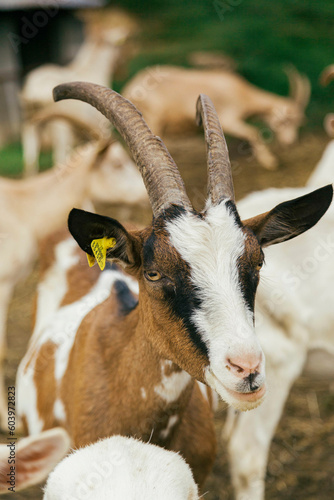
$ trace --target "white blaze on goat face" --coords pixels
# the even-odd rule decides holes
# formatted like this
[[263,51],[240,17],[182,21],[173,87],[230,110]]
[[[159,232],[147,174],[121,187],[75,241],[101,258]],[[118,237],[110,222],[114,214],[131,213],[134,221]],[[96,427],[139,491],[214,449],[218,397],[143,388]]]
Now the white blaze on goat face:
[[[242,228],[237,214],[225,200],[215,207],[209,202],[203,217],[187,212],[167,223],[166,227],[172,244],[189,266],[191,279],[199,300],[199,305],[193,309],[191,320],[206,347],[209,363],[205,370],[204,380],[227,402],[241,409],[249,409],[259,405],[265,392],[264,360],[261,348],[255,335],[253,307],[247,302],[247,283],[243,283],[240,271],[240,261],[245,254],[248,235]],[[249,387],[244,379],[251,373],[255,374],[256,386],[259,390],[251,392],[252,382]]]

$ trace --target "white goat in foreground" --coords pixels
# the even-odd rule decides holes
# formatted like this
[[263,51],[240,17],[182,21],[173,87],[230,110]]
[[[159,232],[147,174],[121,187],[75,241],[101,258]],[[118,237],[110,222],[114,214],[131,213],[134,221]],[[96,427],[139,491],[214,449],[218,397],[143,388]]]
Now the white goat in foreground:
[[198,489],[189,466],[182,457],[174,452],[131,438],[119,436],[113,436],[78,450],[63,460],[50,475],[45,488],[44,500],[63,500],[67,498],[85,498],[89,495],[90,500],[199,500]]
[[[96,500],[198,500],[198,490],[189,467],[181,456],[174,452],[131,438],[114,436],[80,449],[76,450],[61,461],[50,475],[44,490],[44,500],[57,500],[90,498]],[[66,431],[61,428],[55,428],[32,437],[24,438],[16,444],[16,467],[13,486],[8,481],[8,457],[12,451],[5,445],[0,445],[0,494],[7,493],[9,488],[13,487],[15,492],[40,482],[65,455],[69,449],[70,441]]]
[[256,116],[262,119],[274,132],[280,144],[289,145],[296,141],[299,128],[304,120],[304,111],[310,98],[310,84],[308,79],[291,68],[287,71],[290,82],[291,93],[290,97],[283,97],[260,89],[251,84],[239,75],[226,70],[190,69],[178,67],[160,66],[153,68],[148,68],[138,73],[123,89],[122,94],[136,105],[155,134],[162,136],[171,131],[177,133],[193,125],[194,106],[199,93],[204,93],[210,96],[217,111],[222,126],[226,134],[248,141],[252,148],[255,156],[262,166],[271,169],[277,167],[277,160],[270,151],[261,135],[261,131],[244,121],[249,117]]
[[[115,9],[87,13],[84,17],[86,24],[86,39],[72,62],[66,66],[60,66],[53,64],[45,64],[31,71],[27,77],[20,96],[24,119],[22,127],[22,136],[25,171],[28,176],[38,171],[38,161],[42,137],[48,136],[51,142],[54,154],[54,163],[64,162],[68,153],[75,143],[78,136],[69,123],[55,122],[49,125],[42,135],[34,123],[34,117],[36,113],[50,106],[49,111],[53,111],[52,89],[57,85],[66,81],[85,80],[107,86],[111,84],[116,64],[120,57],[123,43],[135,29],[135,23],[127,14]],[[72,102],[65,105],[60,104],[56,108],[59,112],[63,111],[83,120],[101,131],[108,130],[108,121],[93,108],[79,102]]]
[[[334,207],[332,206],[311,233],[306,233],[297,240],[285,243],[284,247],[274,245],[268,251],[268,263],[263,270],[263,279],[258,288],[256,304],[256,330],[266,358],[266,368],[269,388],[267,397],[262,406],[251,412],[235,415],[231,409],[225,433],[229,439],[229,451],[232,477],[237,499],[260,500],[264,499],[266,467],[270,445],[292,385],[302,372],[309,350],[320,348],[334,354],[334,338],[333,334],[334,316],[334,296],[332,285],[334,277],[333,255],[334,251]],[[240,215],[250,217],[254,213],[266,211],[268,207],[289,197],[300,196],[321,185],[333,181],[334,167],[334,139],[328,145],[320,161],[305,188],[269,189],[249,195],[238,204]],[[334,115],[327,115],[326,120],[326,130],[334,137]]]
[[[0,222],[0,247],[1,251],[0,272],[0,364],[5,356],[5,334],[8,309],[15,287],[29,272],[38,255],[38,243],[66,224],[68,213],[73,206],[91,207],[89,200],[116,203],[124,202],[130,204],[142,202],[147,199],[146,191],[141,177],[136,167],[120,143],[109,139],[92,141],[76,149],[64,164],[58,164],[52,169],[32,178],[23,180],[0,178],[0,211],[2,216]],[[0,365],[0,427],[7,421],[7,405],[4,393],[3,370]]]

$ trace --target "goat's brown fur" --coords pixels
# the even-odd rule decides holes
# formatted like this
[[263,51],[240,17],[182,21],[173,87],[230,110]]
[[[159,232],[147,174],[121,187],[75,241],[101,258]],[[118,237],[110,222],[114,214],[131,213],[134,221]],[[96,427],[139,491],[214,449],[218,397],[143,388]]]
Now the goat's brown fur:
[[[183,340],[179,332],[183,330],[182,321],[171,321],[168,313],[156,304],[156,312],[162,324],[169,323],[168,338],[158,331],[162,328],[154,319],[145,299],[130,314],[123,316],[119,311],[117,294],[113,287],[109,297],[102,303],[91,310],[86,316],[79,327],[64,376],[58,389],[54,376],[55,366],[55,344],[49,341],[40,348],[36,362],[34,380],[37,390],[37,407],[39,416],[44,422],[43,431],[61,424],[71,435],[74,446],[82,446],[113,434],[133,435],[171,449],[181,452],[191,466],[198,484],[202,484],[214,460],[216,443],[210,405],[203,397],[196,382],[190,378],[178,398],[170,402],[165,401],[153,390],[162,382],[162,376],[169,377],[183,372],[180,367],[167,361],[160,353],[173,352],[173,358],[179,350],[188,351],[187,359],[197,359],[194,347]],[[97,266],[88,272],[85,254],[79,251],[81,255],[78,263],[67,271],[68,289],[62,301],[62,306],[70,304],[84,296],[94,285],[100,274]],[[155,256],[160,265],[169,266],[169,256],[160,248],[166,248],[167,236],[161,227],[157,232],[157,242]],[[58,397],[64,403],[66,422],[58,421],[54,415],[54,403]],[[191,371],[202,378],[204,359],[192,364]],[[166,436],[164,432],[172,415],[178,418]],[[47,256],[48,267],[42,266],[43,274],[54,262]],[[135,234],[135,238],[147,236],[147,230]],[[145,286],[141,283],[141,295],[148,295]],[[58,244],[60,235],[56,235],[51,244]],[[49,248],[49,255],[55,255],[53,249]],[[180,272],[188,273],[186,266]],[[143,325],[144,316],[146,329]]]

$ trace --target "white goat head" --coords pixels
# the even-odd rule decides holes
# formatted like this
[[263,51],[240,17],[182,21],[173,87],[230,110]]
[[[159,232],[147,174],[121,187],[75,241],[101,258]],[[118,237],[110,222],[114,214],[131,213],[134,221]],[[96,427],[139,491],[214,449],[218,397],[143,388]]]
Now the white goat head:
[[73,500],[81,498],[88,498],[92,500],[169,500],[198,500],[198,489],[194,481],[189,465],[177,453],[134,439],[121,436],[114,436],[75,451],[63,460],[50,475],[45,488],[44,500]]
[[147,203],[147,193],[141,176],[132,160],[122,145],[117,141],[113,141],[99,157],[90,175],[90,184],[89,191],[91,199],[107,203],[125,203],[130,205],[135,204]]
[[[72,115],[65,110],[65,105],[60,111],[54,103],[50,107],[38,113],[34,116],[33,123],[37,126],[39,131],[50,121],[56,120],[68,122],[77,133],[83,138],[95,139],[97,142],[97,152],[92,164],[92,167],[89,173],[88,195],[91,200],[102,203],[124,203],[129,205],[138,204],[146,204],[148,201],[146,190],[141,176],[136,166],[121,143],[111,136],[109,128],[105,130],[101,130],[81,119]],[[72,153],[74,159],[78,160],[80,155],[85,155],[85,151],[84,146]],[[64,164],[58,168],[67,168]],[[88,143],[87,150],[91,147]]]
[[181,456],[174,452],[131,438],[120,436],[114,436],[76,450],[64,458],[70,447],[70,438],[63,428],[55,428],[20,440],[12,445],[12,457],[15,457],[15,472],[11,481],[10,457],[11,447],[4,444],[0,445],[0,495],[16,492],[39,483],[51,472],[44,489],[44,500],[74,500],[86,498],[93,500],[114,500],[118,499],[135,500],[141,499],[150,500],[166,500],[172,498],[176,500],[198,500],[198,489],[189,466]]
[[111,8],[107,9],[101,9],[80,11],[77,15],[85,24],[85,30],[87,37],[95,40],[99,40],[107,42],[114,46],[119,46],[123,44],[131,34],[134,34],[138,29],[138,25],[134,18],[124,11],[118,8]]

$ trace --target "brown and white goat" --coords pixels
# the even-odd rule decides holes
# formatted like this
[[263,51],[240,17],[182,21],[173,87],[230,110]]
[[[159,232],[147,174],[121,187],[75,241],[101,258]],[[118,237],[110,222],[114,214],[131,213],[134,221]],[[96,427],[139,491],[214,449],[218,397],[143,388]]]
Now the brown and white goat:
[[[27,76],[20,96],[23,114],[22,135],[25,174],[30,175],[37,173],[42,138],[48,138],[48,143],[52,145],[54,163],[63,163],[71,149],[78,141],[78,136],[82,140],[77,130],[74,130],[71,124],[57,121],[47,126],[43,133],[37,127],[34,119],[36,112],[43,110],[53,111],[52,90],[55,86],[65,81],[71,81],[77,79],[91,81],[108,87],[111,83],[116,65],[120,57],[123,43],[135,29],[136,25],[131,17],[117,9],[111,9],[98,12],[89,12],[84,16],[86,32],[86,38],[74,59],[66,66],[60,66],[53,64],[43,65],[31,71]],[[94,109],[81,103],[75,102],[58,107],[58,111],[69,112],[73,118],[78,118],[94,126],[102,131],[107,129],[108,122]]]
[[226,402],[242,410],[252,409],[261,403],[266,393],[263,353],[254,332],[254,299],[263,260],[262,247],[292,238],[313,226],[328,208],[332,198],[332,187],[326,187],[301,198],[283,203],[266,213],[242,223],[235,206],[232,178],[227,148],[217,115],[209,98],[202,95],[198,102],[198,118],[203,121],[208,151],[209,198],[203,212],[195,212],[188,198],[179,171],[161,140],[152,134],[141,115],[131,103],[112,90],[88,83],[71,83],[55,88],[55,100],[73,98],[91,103],[111,120],[128,144],[143,177],[153,210],[153,223],[141,231],[127,231],[117,220],[76,209],[69,214],[69,229],[81,248],[92,258],[92,240],[114,238],[117,244],[107,250],[107,259],[115,263],[101,273],[96,267],[90,272],[84,267],[73,242],[66,240],[54,247],[54,262],[46,269],[39,287],[37,309],[43,309],[44,316],[37,314],[38,320],[26,355],[19,368],[17,381],[19,414],[25,423],[28,432],[34,434],[56,425],[65,427],[77,447],[114,434],[131,435],[181,453],[191,467],[197,484],[202,484],[213,462],[215,453],[215,436],[210,405],[203,396],[195,379],[215,390]]
[[1,254],[0,269],[0,423],[2,427],[7,422],[7,406],[4,394],[3,370],[1,363],[5,356],[5,334],[8,309],[15,287],[29,272],[38,256],[38,245],[40,241],[64,225],[69,211],[75,205],[86,207],[91,206],[90,200],[95,201],[133,204],[146,201],[147,197],[145,188],[140,175],[132,161],[120,143],[112,139],[106,140],[101,139],[89,142],[73,151],[64,164],[60,164],[36,177],[23,180],[0,178],[0,210],[2,216],[0,222],[0,250]]
[[123,89],[122,94],[133,102],[143,114],[144,118],[155,133],[162,137],[168,132],[177,133],[193,125],[193,109],[198,95],[202,92],[210,96],[217,111],[222,127],[227,134],[249,142],[255,156],[262,166],[270,169],[277,167],[277,159],[273,156],[261,135],[261,131],[245,121],[250,117],[259,117],[272,129],[281,145],[289,145],[296,141],[299,128],[304,120],[304,111],[310,96],[310,85],[308,79],[291,68],[287,71],[290,81],[291,93],[290,97],[282,97],[256,87],[237,74],[226,70],[192,69],[178,67],[160,66],[156,68],[147,68],[136,75]]

